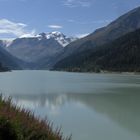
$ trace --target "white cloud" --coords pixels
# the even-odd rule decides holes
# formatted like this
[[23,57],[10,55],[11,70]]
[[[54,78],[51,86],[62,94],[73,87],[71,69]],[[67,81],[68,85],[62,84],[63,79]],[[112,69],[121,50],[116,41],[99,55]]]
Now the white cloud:
[[48,25],[49,28],[55,29],[59,29],[64,28],[62,26],[58,25]]
[[81,38],[85,37],[86,36],[90,34],[88,33],[82,33],[84,34],[79,34],[75,35],[76,37]]
[[90,7],[91,5],[91,1],[89,0],[64,0],[63,3],[63,5],[69,7],[69,8],[80,7]]
[[19,23],[13,22],[7,19],[0,19],[0,34],[8,34],[13,35],[17,37],[19,37],[25,34],[33,34],[36,32],[34,30],[29,32],[29,31],[26,30],[27,25],[23,23]]

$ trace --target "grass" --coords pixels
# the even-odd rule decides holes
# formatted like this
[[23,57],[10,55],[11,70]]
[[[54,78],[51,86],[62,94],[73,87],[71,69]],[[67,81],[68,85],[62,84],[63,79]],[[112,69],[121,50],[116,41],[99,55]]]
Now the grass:
[[53,124],[48,121],[47,119],[45,120],[39,119],[41,118],[36,118],[34,114],[30,111],[23,108],[18,107],[12,103],[12,102],[11,98],[5,99],[4,99],[1,94],[0,99],[0,140],[69,140],[72,138],[70,137],[64,138],[62,133],[60,129],[53,130]]

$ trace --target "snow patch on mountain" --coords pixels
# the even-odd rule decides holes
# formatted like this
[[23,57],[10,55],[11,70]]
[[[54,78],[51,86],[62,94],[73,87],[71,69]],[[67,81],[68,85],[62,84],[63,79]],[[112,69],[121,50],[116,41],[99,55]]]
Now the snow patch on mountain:
[[2,40],[4,46],[7,47],[11,45],[14,39],[6,39]]
[[53,39],[57,41],[60,45],[64,47],[68,45],[70,43],[76,40],[77,38],[72,37],[68,37],[63,34],[63,33],[56,31],[48,33],[41,33],[37,35],[33,35],[27,34],[21,36],[20,38],[38,38],[38,40],[47,39]]
[[56,31],[49,33],[46,34],[46,38],[48,39],[53,38],[57,41],[58,41],[58,43],[64,47],[68,45],[70,43],[76,40],[76,38],[70,37],[65,36],[63,33]]

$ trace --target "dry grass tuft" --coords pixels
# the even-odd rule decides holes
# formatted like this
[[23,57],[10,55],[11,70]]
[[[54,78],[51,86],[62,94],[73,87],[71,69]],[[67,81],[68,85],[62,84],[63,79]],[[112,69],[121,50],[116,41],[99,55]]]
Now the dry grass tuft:
[[0,99],[0,140],[9,140],[7,139],[14,140],[70,140],[71,138],[71,136],[66,138],[63,137],[63,132],[62,134],[61,129],[55,129],[57,130],[53,131],[53,124],[48,121],[47,119],[45,120],[39,119],[41,118],[36,118],[34,114],[30,111],[23,108],[18,107],[12,103],[12,101],[10,97],[8,99],[4,99],[1,94]]

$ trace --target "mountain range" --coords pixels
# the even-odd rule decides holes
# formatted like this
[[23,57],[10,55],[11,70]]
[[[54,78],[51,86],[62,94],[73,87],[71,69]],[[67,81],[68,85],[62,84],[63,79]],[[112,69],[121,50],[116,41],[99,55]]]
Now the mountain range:
[[44,58],[47,59],[59,52],[67,45],[76,39],[74,38],[69,38],[67,37],[63,34],[59,32],[52,32],[52,33],[45,34],[47,33],[41,33],[41,34],[29,37],[27,37],[23,36],[14,40],[10,43],[7,46],[7,41],[5,44],[5,49],[11,54],[19,59],[23,60],[24,61],[30,63],[34,63],[38,62]]
[[[55,31],[56,32],[46,33],[41,33],[37,35],[31,36],[22,36],[13,40],[1,40],[0,42],[0,46],[6,50],[7,52],[8,53],[13,56],[22,61],[21,62],[20,64],[19,64],[22,69],[39,69],[41,64],[45,61],[45,62],[50,60],[50,58],[63,50],[63,48],[73,41],[74,41],[78,38],[68,37],[67,37],[63,34],[61,32]],[[49,63],[45,64],[47,65]],[[45,66],[46,69],[47,66]]]
[[9,56],[6,58],[11,57],[10,60],[14,62],[14,67],[30,68],[37,69],[49,69],[58,70],[81,71],[92,71],[101,70],[124,71],[139,71],[139,57],[137,52],[139,52],[139,47],[140,17],[140,7],[138,7],[121,16],[117,19],[106,26],[96,30],[92,33],[85,37],[80,39],[66,36],[60,32],[43,33],[33,36],[22,36],[19,38],[9,41],[0,40],[0,52],[3,51]]

